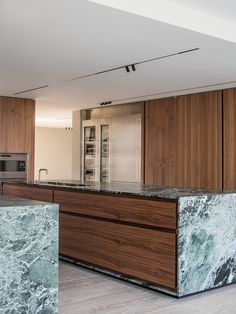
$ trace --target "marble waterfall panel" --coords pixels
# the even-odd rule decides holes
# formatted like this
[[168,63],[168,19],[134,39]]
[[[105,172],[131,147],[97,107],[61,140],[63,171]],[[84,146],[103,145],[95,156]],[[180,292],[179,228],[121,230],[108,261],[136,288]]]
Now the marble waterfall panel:
[[17,314],[21,313],[34,314],[40,313],[54,314],[58,312],[58,205],[32,201],[30,206],[19,205],[16,198],[16,206],[0,206],[0,312],[3,314],[8,313]]
[[200,196],[180,197],[178,201],[179,212],[178,261],[178,296],[182,296],[229,284],[236,282],[236,193],[230,194],[210,195]]

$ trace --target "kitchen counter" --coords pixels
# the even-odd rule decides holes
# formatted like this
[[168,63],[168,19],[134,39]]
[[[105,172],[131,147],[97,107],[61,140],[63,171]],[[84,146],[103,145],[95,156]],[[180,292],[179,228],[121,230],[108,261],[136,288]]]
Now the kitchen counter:
[[[181,188],[171,187],[166,187],[155,185],[146,185],[138,183],[114,182],[84,182],[77,180],[57,180],[55,181],[26,181],[21,185],[23,185],[54,188],[62,189],[75,190],[87,192],[95,192],[113,194],[128,196],[137,196],[151,198],[162,199],[177,200],[181,197],[192,196],[215,195],[234,193],[235,191],[212,190],[208,189]],[[15,182],[15,184],[19,184],[19,182]],[[12,181],[11,184],[14,184]]]
[[0,196],[0,298],[0,313],[58,313],[58,205],[42,202],[22,199],[9,196]]
[[191,189],[169,188],[129,183],[95,183],[75,181],[50,181],[46,182],[32,182],[3,184],[3,192],[27,198],[48,199],[60,205],[60,257],[66,260],[90,268],[173,295],[178,298],[236,282],[236,191],[222,191]]

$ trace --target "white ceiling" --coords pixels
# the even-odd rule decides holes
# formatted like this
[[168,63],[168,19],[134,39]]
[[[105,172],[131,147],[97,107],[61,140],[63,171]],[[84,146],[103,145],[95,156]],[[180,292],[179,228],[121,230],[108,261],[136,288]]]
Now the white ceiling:
[[[236,86],[236,44],[231,42],[163,22],[93,3],[86,0],[43,0],[39,1],[25,0],[0,0],[0,94],[11,96],[18,92],[46,85],[50,87],[20,94],[17,97],[33,98],[37,101],[37,126],[65,127],[71,125],[72,110],[95,107],[101,102],[108,100],[118,103],[187,93],[193,91],[214,89],[230,86]],[[198,51],[139,65],[136,72],[127,74],[123,69],[95,76],[69,82],[64,81],[77,77],[165,55],[196,47],[200,47]],[[199,10],[204,10],[203,5],[212,1],[174,1],[186,5],[184,2],[199,3]]]
[[234,0],[168,0],[185,6],[186,6],[195,10],[196,10],[213,15],[220,18],[236,23],[236,1]]

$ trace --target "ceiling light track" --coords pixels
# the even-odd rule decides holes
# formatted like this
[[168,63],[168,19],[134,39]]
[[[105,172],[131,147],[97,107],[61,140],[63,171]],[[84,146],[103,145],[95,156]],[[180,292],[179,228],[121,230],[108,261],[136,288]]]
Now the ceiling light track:
[[22,91],[15,93],[13,94],[16,95],[17,95],[29,92],[41,89],[49,87],[49,85],[46,85],[42,86],[30,89]]
[[[58,82],[58,84],[66,83],[91,77],[103,74],[110,72],[119,70],[124,69],[128,73],[136,71],[137,64],[138,65],[164,59],[184,54],[191,53],[200,49],[201,48],[194,48],[186,50],[185,50],[170,54],[165,55],[158,57],[153,58],[144,60],[138,62],[132,63],[129,65],[125,65],[108,69],[106,70],[101,71],[85,75],[69,79],[64,81]],[[14,95],[18,95],[22,94],[41,89],[48,88],[49,86],[50,85],[46,85],[22,91],[12,94]]]
[[201,48],[193,48],[191,49],[185,50],[170,54],[161,56],[159,57],[148,59],[133,63],[129,65],[125,65],[117,67],[112,68],[105,70],[89,74],[83,76],[77,77],[64,81],[65,82],[69,82],[98,75],[114,71],[122,69],[125,69],[128,74],[131,71],[129,70],[136,71],[136,66],[142,64],[159,60],[176,56],[183,54],[190,53],[198,50]]

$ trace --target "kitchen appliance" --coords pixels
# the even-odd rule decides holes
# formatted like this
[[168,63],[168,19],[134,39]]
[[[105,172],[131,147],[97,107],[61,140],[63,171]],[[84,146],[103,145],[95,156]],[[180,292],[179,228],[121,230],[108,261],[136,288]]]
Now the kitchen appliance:
[[2,153],[4,152],[0,153],[0,181],[9,181],[17,179],[27,179],[27,154],[25,153]]
[[128,182],[141,182],[141,117],[139,113],[136,114],[122,115],[105,118],[85,120],[82,121],[82,132],[81,137],[82,141],[81,145],[82,175],[82,181],[111,182],[111,181]]

